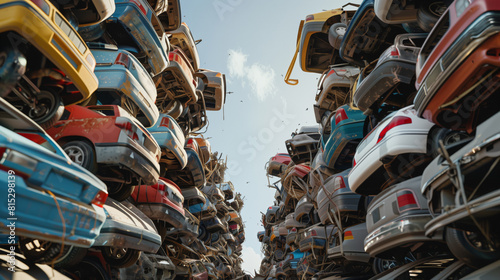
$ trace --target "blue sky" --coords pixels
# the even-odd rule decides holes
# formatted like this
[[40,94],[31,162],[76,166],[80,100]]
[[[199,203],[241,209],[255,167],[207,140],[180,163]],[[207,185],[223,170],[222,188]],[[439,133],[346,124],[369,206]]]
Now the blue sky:
[[[300,79],[298,86],[290,86],[284,83],[283,79],[294,53],[298,27],[300,22],[306,15],[340,7],[349,1],[329,0],[306,1],[292,0],[191,0],[181,2],[182,20],[188,24],[195,40],[199,39],[203,40],[198,46],[201,67],[226,73],[227,90],[234,93],[227,95],[224,112],[208,112],[209,126],[204,136],[210,138],[212,149],[228,157],[229,169],[225,178],[233,182],[237,191],[245,197],[245,205],[242,211],[242,217],[245,222],[246,240],[243,247],[244,270],[253,273],[253,269],[258,270],[261,258],[260,245],[256,236],[258,231],[263,230],[261,223],[261,213],[273,204],[275,190],[267,187],[268,183],[264,167],[269,158],[279,152],[286,152],[285,141],[290,138],[290,134],[301,126],[315,124],[313,106],[319,74],[305,73],[296,65],[292,77]],[[279,179],[272,177],[273,182]]]

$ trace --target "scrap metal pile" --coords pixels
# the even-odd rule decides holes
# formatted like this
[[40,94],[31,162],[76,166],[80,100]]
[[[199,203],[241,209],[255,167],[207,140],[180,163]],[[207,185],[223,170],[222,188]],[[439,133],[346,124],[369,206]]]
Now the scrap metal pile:
[[212,152],[210,144],[201,131],[208,126],[207,111],[220,111],[225,103],[226,92],[225,75],[219,72],[201,68],[195,41],[186,23],[181,23],[181,8],[178,0],[74,0],[1,0],[0,5],[0,164],[1,198],[0,219],[2,276],[36,272],[38,265],[47,264],[70,279],[231,279],[248,278],[241,269],[241,252],[246,232],[240,214],[244,199],[224,177],[227,159],[217,152]]
[[379,0],[365,0],[359,5],[348,4],[341,8],[309,15],[300,23],[296,53],[284,81],[294,86],[299,80],[289,79],[297,56],[303,71],[321,74],[314,105],[317,126],[301,127],[285,143],[288,153],[278,153],[270,159],[266,168],[272,187],[276,188],[275,200],[262,217],[263,231],[257,233],[264,255],[258,275],[264,279],[496,279],[500,272],[500,228],[496,222],[499,216],[500,196],[498,181],[500,154],[500,54],[500,2],[495,0],[415,1]]

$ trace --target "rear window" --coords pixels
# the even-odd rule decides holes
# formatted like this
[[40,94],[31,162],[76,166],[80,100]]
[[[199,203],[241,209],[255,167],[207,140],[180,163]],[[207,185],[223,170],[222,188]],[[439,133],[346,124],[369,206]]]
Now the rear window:
[[112,108],[88,108],[91,110],[100,114],[104,116],[114,116],[115,114],[114,109]]
[[423,64],[429,55],[440,41],[441,39],[448,30],[450,25],[449,12],[448,10],[441,18],[437,24],[429,35],[424,45],[421,50],[420,54],[423,59],[424,60],[420,62]]

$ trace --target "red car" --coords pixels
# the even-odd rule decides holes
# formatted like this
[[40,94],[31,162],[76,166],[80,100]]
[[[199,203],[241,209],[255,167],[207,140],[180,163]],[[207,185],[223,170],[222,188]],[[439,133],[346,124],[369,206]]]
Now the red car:
[[497,112],[500,97],[498,93],[500,77],[498,70],[500,66],[500,35],[498,31],[500,27],[500,2],[496,0],[456,0],[442,16],[429,35],[419,54],[416,70],[417,74],[416,86],[418,91],[415,101],[415,108],[419,115],[441,126],[455,130],[465,130],[470,133],[475,130],[477,125]]
[[151,185],[142,185],[135,188],[131,196],[131,197],[135,202],[136,207],[151,219],[155,223],[160,235],[164,240],[167,230],[173,227],[176,228],[180,228],[185,222],[185,211],[183,206],[184,198],[178,186],[173,182],[164,178],[160,178],[157,184]]
[[132,192],[135,185],[142,184],[152,185],[156,184],[159,177],[159,162],[161,151],[157,143],[148,131],[133,117],[119,106],[115,105],[107,105],[83,107],[75,105],[66,106],[62,118],[46,132],[57,141],[72,160],[95,174],[107,184],[110,196],[120,201],[125,200]]

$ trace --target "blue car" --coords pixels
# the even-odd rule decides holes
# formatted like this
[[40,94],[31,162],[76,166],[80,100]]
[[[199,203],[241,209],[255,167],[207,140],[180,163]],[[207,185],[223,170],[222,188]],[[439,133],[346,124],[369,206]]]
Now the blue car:
[[168,39],[160,20],[147,1],[141,0],[115,0],[116,9],[112,16],[103,23],[79,28],[79,32],[85,41],[112,42],[117,45],[119,49],[126,49],[131,52],[139,59],[144,62],[144,66],[151,76],[155,76],[164,70],[168,64],[168,51],[170,47]]
[[160,161],[161,170],[167,169],[181,169],[187,166],[188,160],[187,152],[184,148],[185,144],[185,137],[180,127],[175,120],[175,119],[168,115],[162,113],[154,125],[150,128],[148,130],[161,148],[162,154]]
[[[106,185],[90,172],[71,161],[59,145],[34,122],[0,97],[0,180],[6,202],[8,197],[9,204],[0,208],[0,214],[2,218],[0,224],[0,234],[10,234],[10,227],[15,227],[15,234],[20,237],[19,244],[27,259],[42,263],[52,262],[56,257],[58,262],[63,262],[69,250],[74,247],[85,248],[92,246],[105,220],[103,206],[108,195]],[[65,245],[64,253],[58,257],[62,241]]]
[[378,59],[382,52],[393,43],[395,36],[405,32],[404,28],[399,24],[391,25],[383,22],[374,14],[374,0],[364,0],[352,18],[343,38],[339,52],[342,59],[351,64],[364,67],[366,62],[370,63]]
[[339,171],[352,167],[352,160],[357,146],[363,137],[363,129],[366,116],[359,110],[348,105],[342,105],[331,116],[328,121],[324,126],[321,138],[321,150],[323,154],[323,159],[326,165],[330,168]]
[[305,253],[300,251],[299,249],[289,253],[285,259],[285,260],[283,264],[283,270],[286,275],[292,277],[290,276],[296,275],[296,271],[298,267],[298,265],[300,261],[305,255]]
[[120,49],[113,45],[98,43],[88,43],[92,53],[96,60],[96,67],[94,72],[100,82],[97,90],[94,94],[94,100],[96,101],[86,105],[119,105],[135,117],[146,127],[150,127],[154,125],[159,116],[159,112],[155,102],[157,95],[157,91],[154,82],[149,74],[136,57],[126,50]]

